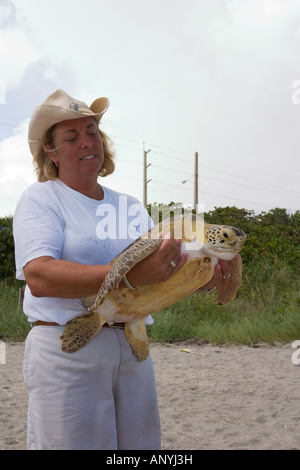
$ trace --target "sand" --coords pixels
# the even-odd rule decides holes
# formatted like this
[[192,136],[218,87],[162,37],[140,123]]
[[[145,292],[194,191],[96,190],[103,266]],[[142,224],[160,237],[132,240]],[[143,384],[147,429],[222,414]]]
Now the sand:
[[[244,449],[253,450],[260,449],[271,450],[275,449],[300,450],[300,367],[292,363],[293,350],[290,344],[271,347],[262,344],[255,348],[245,347],[220,347],[190,342],[170,345],[152,344],[151,349],[156,375],[162,430],[162,445],[164,450],[205,450],[222,449],[233,450]],[[6,348],[6,364],[0,364],[0,450],[26,450],[26,427],[27,393],[22,374],[24,343],[7,343]],[[191,352],[182,352],[186,348]]]

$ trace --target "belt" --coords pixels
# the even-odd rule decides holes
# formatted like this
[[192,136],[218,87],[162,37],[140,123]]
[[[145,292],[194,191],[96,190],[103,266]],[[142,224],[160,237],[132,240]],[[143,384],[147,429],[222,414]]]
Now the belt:
[[[61,325],[55,322],[35,321],[34,324],[36,326],[64,326],[66,325]],[[125,324],[123,323],[115,323],[111,325],[110,325],[106,323],[102,326],[104,327],[115,328],[124,328]]]
[[115,328],[123,328],[124,330],[125,324],[126,323],[115,323],[111,325],[110,325],[106,323],[102,326],[104,327]]

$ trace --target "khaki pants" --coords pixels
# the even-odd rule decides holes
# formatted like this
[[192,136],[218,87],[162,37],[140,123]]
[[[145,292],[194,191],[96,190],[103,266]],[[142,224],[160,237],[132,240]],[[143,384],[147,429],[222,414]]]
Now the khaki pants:
[[74,353],[68,354],[61,351],[60,336],[65,328],[58,326],[36,326],[30,332],[26,341],[24,361],[24,375],[29,394],[28,423],[28,449],[79,450],[152,449],[160,449],[160,427],[154,375],[151,356],[142,362],[138,361],[127,342],[122,329],[103,327],[87,346]]

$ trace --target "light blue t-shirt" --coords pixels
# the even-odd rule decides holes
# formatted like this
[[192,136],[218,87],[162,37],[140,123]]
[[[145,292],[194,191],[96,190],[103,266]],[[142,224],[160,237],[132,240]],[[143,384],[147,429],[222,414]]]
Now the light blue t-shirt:
[[[104,198],[100,201],[89,198],[67,186],[58,179],[40,183],[35,183],[24,192],[18,203],[14,217],[13,226],[15,243],[16,275],[17,279],[25,279],[23,269],[28,262],[41,256],[50,256],[57,260],[66,260],[88,265],[106,265],[131,243],[152,226],[152,222],[146,210],[140,202],[131,196],[117,192],[102,186],[104,193]],[[58,323],[64,325],[72,318],[87,312],[83,305],[83,298],[71,299],[48,297],[34,297],[26,285],[23,308],[31,323],[39,320]]]

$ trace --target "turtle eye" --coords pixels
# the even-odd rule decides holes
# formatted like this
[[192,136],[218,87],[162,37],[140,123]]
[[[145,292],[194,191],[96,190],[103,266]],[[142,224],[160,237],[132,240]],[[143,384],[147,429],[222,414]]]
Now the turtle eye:
[[228,239],[228,235],[225,231],[223,234],[224,237]]

